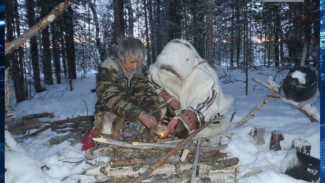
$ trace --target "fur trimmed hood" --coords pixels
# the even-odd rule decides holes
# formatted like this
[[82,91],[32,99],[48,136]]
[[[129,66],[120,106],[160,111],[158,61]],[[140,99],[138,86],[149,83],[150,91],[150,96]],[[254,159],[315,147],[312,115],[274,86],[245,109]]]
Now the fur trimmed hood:
[[177,99],[180,103],[182,110],[189,110],[194,111],[199,121],[208,121],[213,119],[219,115],[223,115],[228,112],[233,100],[230,96],[224,95],[221,89],[218,77],[214,69],[206,62],[201,58],[193,46],[188,41],[177,39],[169,42],[158,57],[156,62],[150,66],[149,73],[149,79],[155,90],[158,93],[164,90]]
[[188,77],[188,76],[193,70],[196,65],[200,62],[204,60],[200,56],[190,42],[187,41],[182,39],[174,39],[167,44],[157,58],[155,65],[156,63],[159,69],[160,67],[170,69],[173,73],[173,71],[183,80]]

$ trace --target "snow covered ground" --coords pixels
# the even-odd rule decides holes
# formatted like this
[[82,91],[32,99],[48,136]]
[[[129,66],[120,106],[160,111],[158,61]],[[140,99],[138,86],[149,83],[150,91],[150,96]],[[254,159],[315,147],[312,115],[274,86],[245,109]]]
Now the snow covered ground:
[[[311,156],[318,158],[320,157],[320,138],[319,123],[311,123],[307,117],[299,111],[290,107],[279,98],[273,99],[259,111],[243,126],[235,129],[235,125],[242,119],[259,103],[268,95],[273,92],[252,81],[251,78],[256,78],[267,83],[267,76],[275,76],[275,82],[280,83],[287,73],[287,71],[282,71],[277,74],[278,69],[260,67],[249,71],[249,87],[248,96],[245,95],[245,73],[240,69],[228,71],[222,68],[216,69],[218,73],[224,93],[232,96],[235,100],[233,106],[227,115],[230,116],[233,112],[237,112],[228,133],[234,133],[228,145],[227,152],[231,152],[234,156],[240,159],[237,180],[240,183],[275,183],[289,183],[306,182],[301,180],[296,180],[282,173],[290,154],[288,150],[291,147],[293,139],[301,139],[307,141],[311,144]],[[86,155],[81,150],[82,143],[78,143],[73,145],[66,141],[56,145],[52,145],[48,146],[47,142],[52,137],[65,135],[48,130],[34,137],[26,139],[22,142],[15,144],[10,134],[6,132],[6,141],[11,141],[10,151],[6,151],[5,158],[5,167],[7,170],[5,174],[5,183],[45,182],[47,183],[62,182],[94,182],[98,179],[92,176],[81,175],[80,173],[90,166],[84,160]],[[74,91],[70,92],[66,84],[46,86],[47,91],[41,93],[35,94],[32,100],[23,102],[13,106],[13,111],[16,117],[35,113],[48,112],[55,112],[55,117],[51,120],[55,120],[93,114],[96,97],[95,93],[89,91],[95,87],[95,72],[88,74],[86,78],[74,80]],[[272,130],[277,130],[282,132],[284,139],[281,143],[282,150],[276,151],[269,150],[270,139]],[[249,134],[253,127],[261,128],[265,128],[265,135],[264,133],[265,144],[258,146]],[[319,112],[319,99],[313,105]],[[248,176],[254,172],[255,174]]]

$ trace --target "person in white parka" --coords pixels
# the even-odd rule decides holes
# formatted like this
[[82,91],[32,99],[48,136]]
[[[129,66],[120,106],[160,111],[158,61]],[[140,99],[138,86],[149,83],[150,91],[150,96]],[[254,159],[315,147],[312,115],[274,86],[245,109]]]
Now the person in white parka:
[[221,89],[218,77],[215,70],[209,65],[207,61],[200,57],[200,56],[190,42],[180,39],[176,39],[169,42],[158,56],[156,62],[149,67],[149,78],[150,84],[158,95],[164,98],[167,103],[170,103],[171,107],[175,110],[180,108],[182,112],[173,118],[168,124],[168,131],[181,138],[187,137],[192,130],[197,128],[206,122],[218,121],[219,123],[214,129],[203,132],[207,136],[212,136],[218,133],[223,132],[228,128],[230,123],[229,120],[223,117],[229,109],[233,101],[231,97],[224,95]]

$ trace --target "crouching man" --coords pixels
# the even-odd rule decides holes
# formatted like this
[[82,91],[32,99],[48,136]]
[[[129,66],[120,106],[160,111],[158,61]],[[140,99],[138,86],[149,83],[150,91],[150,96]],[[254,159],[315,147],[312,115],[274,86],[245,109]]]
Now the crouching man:
[[229,109],[233,100],[231,97],[224,95],[221,89],[217,75],[214,69],[203,59],[199,55],[193,46],[187,41],[180,39],[176,39],[169,42],[164,48],[153,65],[150,66],[149,71],[149,77],[150,83],[158,95],[164,98],[167,103],[170,103],[173,109],[181,109],[180,114],[176,115],[168,124],[168,129],[169,133],[175,133],[175,135],[181,138],[187,137],[192,130],[197,128],[207,122],[212,122],[217,125],[211,125],[201,132],[207,136],[212,136],[223,132],[229,127],[230,121],[223,116]]
[[96,105],[94,126],[91,134],[95,137],[102,135],[108,135],[116,139],[120,139],[121,135],[120,130],[123,126],[124,121],[140,122],[150,129],[156,129],[158,124],[156,120],[161,118],[161,111],[158,109],[160,105],[158,96],[150,89],[148,82],[148,71],[143,63],[145,52],[143,43],[137,39],[129,37],[125,38],[121,38],[118,42],[115,57],[106,59],[101,65],[97,77],[96,92],[98,99]]

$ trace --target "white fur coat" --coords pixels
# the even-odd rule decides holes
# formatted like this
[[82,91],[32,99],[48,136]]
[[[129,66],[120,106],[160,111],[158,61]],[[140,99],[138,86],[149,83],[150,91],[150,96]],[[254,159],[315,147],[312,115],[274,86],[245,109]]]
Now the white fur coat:
[[158,94],[159,93],[164,90],[177,99],[180,103],[182,110],[190,110],[194,112],[199,122],[210,121],[214,119],[219,115],[224,115],[229,109],[233,100],[231,97],[224,95],[221,89],[218,77],[215,70],[203,59],[199,55],[193,46],[187,41],[180,39],[175,39],[168,43],[157,58],[156,62],[149,67],[149,79]]

